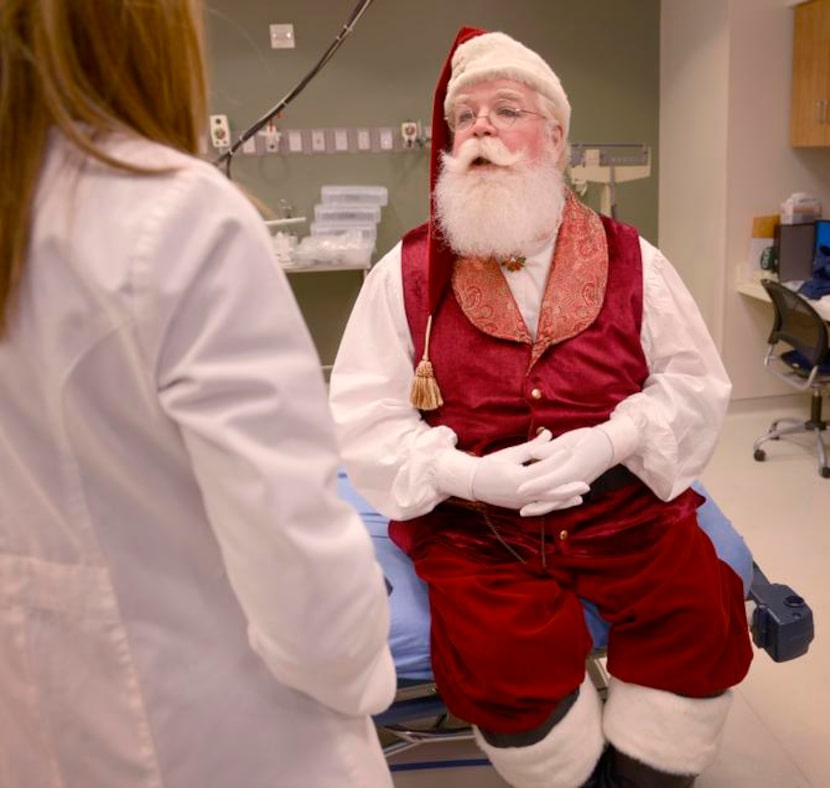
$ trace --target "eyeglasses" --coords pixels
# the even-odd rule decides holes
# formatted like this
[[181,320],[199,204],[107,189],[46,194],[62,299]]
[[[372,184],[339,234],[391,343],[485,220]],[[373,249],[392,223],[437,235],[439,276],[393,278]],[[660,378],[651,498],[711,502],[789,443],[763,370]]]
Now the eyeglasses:
[[540,113],[505,105],[493,108],[483,115],[477,115],[469,108],[461,106],[445,119],[453,132],[465,131],[471,128],[479,118],[486,117],[491,125],[500,130],[510,129],[525,116],[533,116],[541,118],[546,117]]

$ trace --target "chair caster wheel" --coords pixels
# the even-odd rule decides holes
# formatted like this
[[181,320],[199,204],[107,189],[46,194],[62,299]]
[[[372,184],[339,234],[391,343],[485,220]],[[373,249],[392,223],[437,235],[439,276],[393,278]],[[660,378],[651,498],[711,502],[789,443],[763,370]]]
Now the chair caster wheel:
[[753,454],[754,460],[760,462],[764,461],[766,458],[766,452],[761,449],[756,449]]
[[825,466],[820,469],[820,474],[822,478],[830,478],[830,467],[826,466]]

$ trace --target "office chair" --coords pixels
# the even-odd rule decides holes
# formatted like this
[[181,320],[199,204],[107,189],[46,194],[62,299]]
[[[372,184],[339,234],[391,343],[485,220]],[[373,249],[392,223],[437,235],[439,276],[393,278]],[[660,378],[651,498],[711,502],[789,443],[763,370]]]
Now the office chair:
[[[775,375],[797,390],[811,392],[810,418],[806,421],[790,418],[778,419],[772,423],[767,433],[756,440],[753,446],[753,456],[756,461],[766,460],[766,452],[761,447],[766,441],[777,440],[784,435],[811,431],[815,435],[819,474],[824,478],[830,478],[830,468],[827,463],[827,451],[822,438],[828,424],[822,418],[822,397],[830,388],[830,354],[828,350],[828,326],[807,299],[777,282],[763,279],[762,284],[772,301],[774,309],[774,322],[769,338],[764,364]],[[792,349],[781,347],[782,343]]]

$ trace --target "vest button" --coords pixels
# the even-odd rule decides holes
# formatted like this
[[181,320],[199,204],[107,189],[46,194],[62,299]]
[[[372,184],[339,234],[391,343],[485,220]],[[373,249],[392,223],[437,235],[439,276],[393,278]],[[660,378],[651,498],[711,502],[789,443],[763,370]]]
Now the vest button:
[[564,529],[560,531],[559,536],[560,540],[563,541],[567,540],[569,536],[568,531]]
[[542,392],[539,388],[535,388],[531,390],[530,395],[533,399],[538,400],[542,398]]

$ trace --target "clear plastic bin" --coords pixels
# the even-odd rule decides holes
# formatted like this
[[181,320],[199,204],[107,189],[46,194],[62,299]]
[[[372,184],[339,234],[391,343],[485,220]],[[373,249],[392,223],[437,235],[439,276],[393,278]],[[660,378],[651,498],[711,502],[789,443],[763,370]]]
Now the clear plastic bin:
[[355,232],[359,233],[362,239],[368,243],[375,244],[377,235],[377,230],[376,225],[372,224],[348,223],[349,222],[337,223],[328,223],[312,222],[310,225],[310,235],[315,236],[334,237],[343,235],[350,232]]
[[384,206],[388,205],[388,191],[386,187],[382,186],[329,185],[324,185],[321,190],[321,203],[341,203]]
[[365,205],[341,203],[327,203],[314,205],[314,220],[319,223],[334,222],[347,222],[367,224],[377,224],[381,218],[381,207],[377,205]]
[[307,236],[301,240],[292,258],[298,263],[306,265],[322,265],[369,266],[373,249],[371,245],[364,242],[358,233],[348,233],[337,237]]

